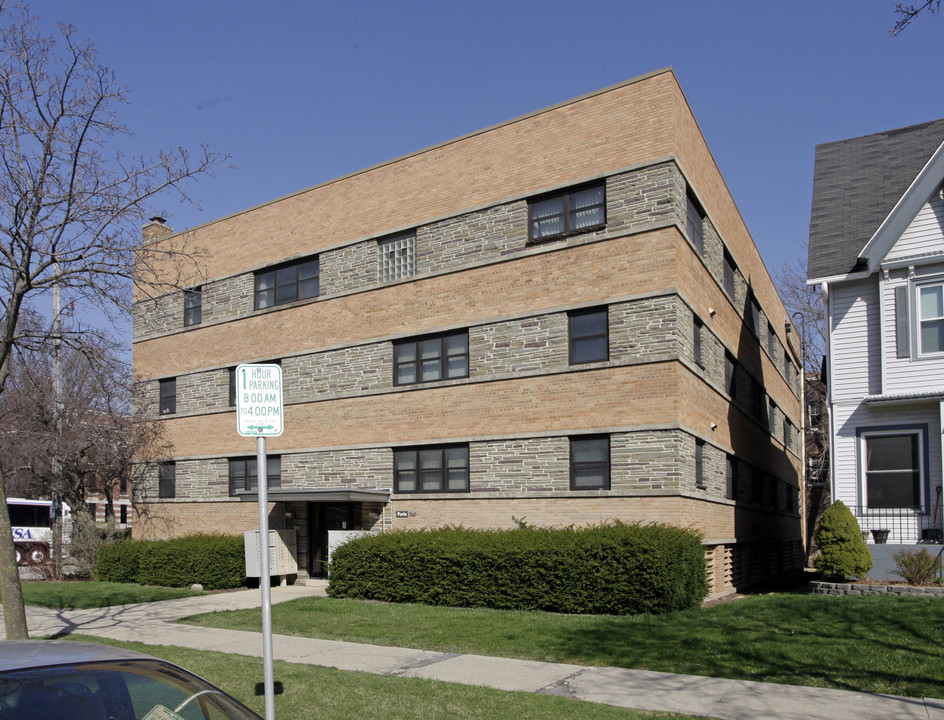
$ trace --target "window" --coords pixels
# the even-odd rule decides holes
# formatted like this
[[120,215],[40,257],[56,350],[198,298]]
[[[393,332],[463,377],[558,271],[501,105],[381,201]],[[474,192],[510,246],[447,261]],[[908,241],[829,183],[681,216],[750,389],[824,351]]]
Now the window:
[[725,390],[732,400],[736,399],[737,395],[737,362],[727,351],[725,354]]
[[704,455],[705,441],[696,438],[694,459],[695,467],[695,484],[697,488],[706,488],[704,473]]
[[127,494],[127,477],[123,475],[122,476],[119,481],[119,492],[122,496]]
[[759,338],[760,320],[760,307],[752,293],[751,292],[747,307],[745,321],[754,336]]
[[686,229],[688,237],[700,255],[704,255],[703,230],[704,214],[690,190],[687,195]]
[[119,506],[120,515],[119,522],[123,525],[127,524],[128,520],[128,512],[127,514],[128,506],[123,504]]
[[862,434],[863,465],[866,501],[869,508],[916,508],[922,505],[921,495],[924,448],[924,432],[919,430],[907,431],[871,432]]
[[305,299],[317,297],[319,293],[319,258],[314,258],[255,273],[255,309],[262,309]]
[[236,393],[237,389],[236,376],[236,367],[232,367],[228,369],[229,393],[228,403],[230,407],[235,407],[237,403],[237,398]]
[[751,414],[758,423],[763,424],[768,420],[766,396],[764,389],[756,379],[751,378]]
[[469,492],[469,449],[467,444],[458,445],[432,446],[396,450],[394,454],[394,487],[396,493]]
[[176,378],[167,378],[159,381],[159,409],[160,415],[172,414],[176,413]]
[[918,338],[919,342],[919,354],[927,354],[944,352],[944,285],[921,286],[918,290],[919,322]]
[[737,491],[737,459],[731,455],[726,455],[726,499],[736,499]]
[[184,326],[190,326],[202,323],[202,288],[198,287],[184,292]]
[[[258,492],[257,459],[253,458],[229,459],[229,495],[234,496],[241,492]],[[281,487],[281,456],[267,456],[267,487],[271,489]]]
[[695,364],[704,367],[702,352],[702,341],[703,323],[699,318],[695,317],[694,319],[693,334],[693,352]]
[[415,256],[416,236],[414,232],[379,241],[380,263],[380,278],[382,282],[397,280],[413,276],[415,272]]
[[570,439],[571,473],[571,490],[598,489],[610,489],[610,441],[609,436],[586,436]]
[[792,449],[793,437],[793,424],[789,420],[785,418],[783,428],[784,432],[783,439],[784,445],[786,449]]
[[158,498],[176,498],[176,462],[166,462],[160,464],[158,470],[159,485],[158,490]]
[[776,355],[776,341],[777,339],[776,334],[772,325],[768,323],[767,350],[771,359],[774,359]]
[[87,505],[88,510],[93,520],[97,520],[97,504],[94,502],[88,502]]
[[591,186],[577,189],[536,200],[529,202],[530,240],[541,240],[586,231],[605,224],[605,185],[601,183]]
[[464,331],[442,335],[396,342],[394,346],[394,385],[405,385],[447,379],[468,377],[469,371],[468,331]]
[[733,260],[726,250],[723,255],[723,283],[725,291],[733,301],[736,296],[735,277],[736,267]]
[[585,311],[573,312],[569,314],[569,358],[570,364],[577,364],[608,360],[608,312],[607,308]]
[[772,435],[774,433],[776,426],[777,406],[775,402],[771,399],[769,402],[768,415],[768,428]]

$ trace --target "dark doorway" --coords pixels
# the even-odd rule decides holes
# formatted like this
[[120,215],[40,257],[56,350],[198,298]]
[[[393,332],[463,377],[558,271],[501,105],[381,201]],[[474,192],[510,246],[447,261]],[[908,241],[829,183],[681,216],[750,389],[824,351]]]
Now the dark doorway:
[[311,577],[326,577],[327,573],[328,545],[328,531],[333,530],[352,530],[361,529],[361,503],[343,502],[326,502],[322,503],[309,503],[309,565],[308,572]]

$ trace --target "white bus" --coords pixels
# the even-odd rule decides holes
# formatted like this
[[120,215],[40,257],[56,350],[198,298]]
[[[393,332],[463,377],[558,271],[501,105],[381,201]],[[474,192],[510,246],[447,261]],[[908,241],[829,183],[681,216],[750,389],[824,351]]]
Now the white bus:
[[[8,498],[7,502],[16,552],[16,561],[18,565],[31,565],[44,563],[51,556],[52,534],[52,521],[51,510],[54,504],[50,501],[15,498]],[[67,505],[62,503],[62,520],[66,521],[70,518],[71,512]]]

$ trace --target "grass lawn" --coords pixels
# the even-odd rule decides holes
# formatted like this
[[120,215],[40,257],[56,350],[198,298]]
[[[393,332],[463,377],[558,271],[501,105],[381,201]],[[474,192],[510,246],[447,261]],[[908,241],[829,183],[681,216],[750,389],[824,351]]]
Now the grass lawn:
[[[441,651],[499,656],[568,663],[621,667],[922,697],[944,697],[944,600],[931,598],[863,597],[833,597],[793,594],[774,594],[660,616],[576,616],[545,613],[443,608],[312,597],[273,605],[274,633]],[[213,613],[188,619],[192,624],[258,631],[262,623],[260,610]]]
[[[278,661],[274,665],[274,679],[283,684],[284,693],[275,697],[275,713],[277,718],[349,720],[378,717],[388,720],[471,720],[512,717],[517,720],[695,720],[689,716],[627,710],[565,698],[521,692],[511,692],[421,679],[401,678],[287,663]],[[264,716],[264,696],[255,694],[255,687],[263,678],[262,659],[169,646],[159,647],[94,638],[71,637],[75,640],[88,640],[144,652],[178,664],[214,683],[260,714]]]
[[123,583],[67,581],[62,582],[43,581],[22,583],[24,602],[28,605],[34,605],[56,609],[84,609],[180,598],[206,594],[183,589],[146,586]]

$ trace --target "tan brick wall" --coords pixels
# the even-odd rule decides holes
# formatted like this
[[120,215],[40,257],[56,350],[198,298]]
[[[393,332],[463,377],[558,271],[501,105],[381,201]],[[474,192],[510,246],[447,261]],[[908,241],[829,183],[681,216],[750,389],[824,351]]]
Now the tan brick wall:
[[[171,502],[153,501],[136,505],[132,535],[133,539],[166,539],[204,533],[219,533],[229,535],[241,535],[245,530],[259,530],[258,504],[254,502],[234,501],[225,502]],[[268,503],[270,528],[282,528],[282,509],[278,503]]]

